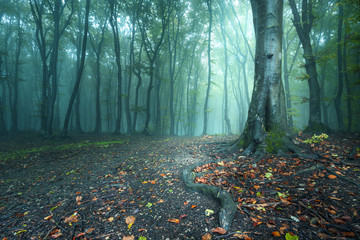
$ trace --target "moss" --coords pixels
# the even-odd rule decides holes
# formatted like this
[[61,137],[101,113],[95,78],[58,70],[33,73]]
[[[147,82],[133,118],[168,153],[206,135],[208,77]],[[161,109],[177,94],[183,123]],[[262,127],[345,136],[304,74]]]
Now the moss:
[[244,148],[245,146],[245,137],[243,136],[241,136],[237,142],[236,145],[236,147],[240,149],[240,148]]
[[114,144],[124,144],[129,142],[129,140],[119,140],[115,141],[111,141],[93,142],[85,141],[83,142],[66,144],[51,146],[45,146],[28,149],[21,149],[13,151],[10,153],[0,153],[0,159],[5,160],[23,159],[27,157],[30,153],[48,152],[55,151],[63,151],[77,149],[85,147],[95,146],[98,147],[104,147],[104,148],[112,146]]
[[266,137],[265,140],[266,147],[265,148],[268,153],[276,153],[280,151],[284,151],[286,148],[284,143],[284,139],[286,136],[286,135],[285,131],[277,129],[275,129],[268,132]]

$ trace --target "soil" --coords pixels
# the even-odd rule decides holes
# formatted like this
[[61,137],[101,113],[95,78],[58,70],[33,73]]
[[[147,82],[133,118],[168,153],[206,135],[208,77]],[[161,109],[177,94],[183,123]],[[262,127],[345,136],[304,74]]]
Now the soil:
[[[217,152],[223,143],[234,141],[237,136],[212,136],[194,137],[87,135],[77,135],[67,139],[45,139],[34,136],[1,137],[0,145],[0,239],[189,239],[286,239],[333,239],[360,239],[359,171],[358,150],[360,143],[358,136],[335,135],[309,147],[321,157],[314,159],[304,159],[288,154],[257,159],[241,156],[240,152]],[[218,212],[220,208],[217,202],[200,194],[186,189],[181,173],[193,163],[198,163],[196,182],[217,186],[229,192],[238,208],[231,229],[225,233],[219,228]],[[212,210],[215,214],[205,215],[206,210]],[[300,141],[311,136],[300,136]]]

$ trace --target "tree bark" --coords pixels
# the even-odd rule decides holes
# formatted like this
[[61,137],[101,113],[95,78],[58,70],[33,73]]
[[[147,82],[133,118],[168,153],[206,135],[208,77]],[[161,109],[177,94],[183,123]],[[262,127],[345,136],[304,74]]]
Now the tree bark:
[[341,105],[341,101],[343,90],[343,59],[342,52],[343,48],[342,35],[343,19],[344,15],[343,11],[343,7],[340,0],[337,1],[339,11],[338,12],[338,29],[337,50],[337,57],[338,79],[338,84],[337,93],[335,98],[334,101],[336,111],[338,126],[339,131],[344,129],[342,113]]
[[203,130],[202,134],[205,135],[207,134],[208,114],[209,111],[208,106],[210,92],[211,84],[211,46],[212,18],[212,0],[208,0],[206,1],[207,5],[209,14],[209,21],[208,40],[208,49],[207,53],[208,57],[208,77],[206,94],[205,98],[204,109],[204,119]]
[[282,28],[283,0],[273,1],[256,0],[251,2],[253,14],[253,18],[256,40],[255,67],[254,86],[253,93],[249,109],[247,123],[244,131],[235,146],[245,148],[243,154],[250,154],[255,151],[255,155],[262,155],[267,152],[282,152],[287,146],[287,139],[286,135],[287,127],[285,111],[285,106],[284,91],[281,79],[281,62],[282,40]]
[[75,98],[78,92],[82,75],[83,70],[84,68],[86,52],[87,39],[89,22],[90,1],[91,0],[86,0],[86,7],[85,24],[83,37],[82,46],[81,59],[79,69],[77,72],[77,76],[75,84],[69,103],[67,110],[66,117],[65,117],[63,129],[62,134],[65,138],[66,137],[68,132],[68,127],[72,108]]
[[321,120],[320,93],[320,89],[319,84],[317,78],[317,74],[315,58],[313,54],[312,48],[309,35],[313,24],[314,18],[312,11],[312,5],[311,0],[308,4],[308,0],[303,0],[301,12],[302,12],[302,20],[300,20],[300,16],[294,0],[289,0],[292,11],[294,17],[293,22],[304,50],[305,67],[308,79],[308,84],[310,92],[310,100],[309,104],[310,108],[310,112],[308,124],[308,129],[318,131],[323,127]]

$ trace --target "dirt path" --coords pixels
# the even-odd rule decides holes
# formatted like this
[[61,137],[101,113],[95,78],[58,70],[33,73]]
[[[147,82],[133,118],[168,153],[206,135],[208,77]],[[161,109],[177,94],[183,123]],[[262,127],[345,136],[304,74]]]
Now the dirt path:
[[[74,139],[57,142],[42,141],[22,144],[24,150],[17,159],[3,161],[0,177],[0,233],[1,239],[35,239],[44,238],[70,239],[74,237],[100,239],[121,239],[126,236],[134,236],[136,240],[143,235],[147,239],[200,239],[205,233],[218,226],[217,214],[205,217],[206,208],[218,212],[218,204],[198,194],[187,191],[180,175],[185,167],[198,161],[205,161],[210,158],[196,149],[203,144],[225,140],[221,137],[201,138],[124,136],[118,138],[111,136],[100,139]],[[27,149],[49,144],[53,146],[45,151],[25,153]],[[67,146],[76,141],[79,145],[64,149],[56,149],[56,146]],[[13,152],[21,146],[6,142]],[[136,219],[131,226],[126,222],[126,218],[131,216]],[[98,141],[109,142],[109,144],[90,144]],[[120,143],[112,144],[115,140]]]
[[[218,153],[214,151],[220,142],[234,140],[235,137],[191,137],[99,136],[83,135],[68,139],[40,139],[33,137],[4,138],[0,140],[0,239],[134,239],[138,240],[153,239],[159,240],[194,239],[360,239],[360,203],[359,190],[360,168],[360,140],[357,135],[349,136],[334,135],[325,140],[306,145],[320,158],[314,159],[299,158],[290,154],[256,159],[241,156],[237,153]],[[196,182],[220,187],[231,195],[238,208],[230,231],[221,236],[218,221],[219,206],[216,202],[186,189],[182,179],[182,170],[195,163],[200,163],[195,170]],[[301,136],[304,140],[312,136]],[[206,216],[205,211],[214,213]],[[218,163],[207,164],[210,160]]]

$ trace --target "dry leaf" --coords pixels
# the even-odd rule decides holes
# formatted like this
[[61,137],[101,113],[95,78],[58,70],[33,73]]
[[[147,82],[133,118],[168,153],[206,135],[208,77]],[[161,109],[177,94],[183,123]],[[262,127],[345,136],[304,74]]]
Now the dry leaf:
[[227,231],[223,228],[219,227],[217,227],[212,230],[213,233],[217,233],[222,234],[220,235],[226,234]]
[[109,223],[110,222],[114,221],[114,219],[115,218],[111,217],[109,218],[108,219]]
[[355,233],[353,232],[341,232],[342,235],[346,237],[355,237]]
[[210,233],[206,233],[206,234],[202,236],[202,240],[211,240],[212,238],[212,237]]
[[168,219],[169,222],[172,222],[177,224],[181,222],[180,221],[179,219],[173,219],[175,218],[171,219]]
[[133,224],[135,220],[135,217],[133,216],[128,216],[125,220],[126,224],[128,224],[128,228],[130,229]]
[[272,235],[276,237],[282,236],[281,235],[279,231],[275,231],[271,233],[273,234]]
[[328,178],[331,179],[336,179],[338,177],[335,175],[329,175]]
[[54,215],[50,215],[46,217],[45,216],[44,220],[50,220],[53,216]]
[[125,236],[124,235],[123,240],[135,240],[135,238],[132,234],[131,236]]
[[94,228],[89,228],[89,229],[84,232],[86,233],[90,233],[96,229]]
[[239,234],[237,233],[232,236],[239,238],[237,239],[251,240],[250,236],[249,238],[248,235],[244,234]]

